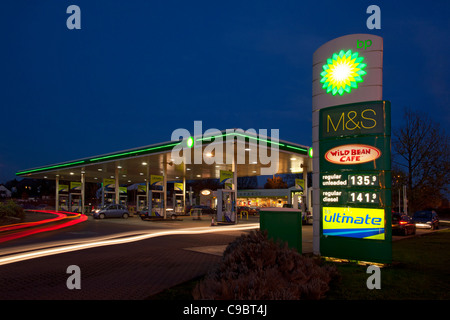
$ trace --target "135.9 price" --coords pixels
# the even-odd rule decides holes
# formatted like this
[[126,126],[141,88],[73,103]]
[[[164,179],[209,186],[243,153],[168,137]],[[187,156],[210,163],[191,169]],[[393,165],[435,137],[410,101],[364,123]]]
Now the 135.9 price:
[[348,197],[348,201],[354,203],[364,203],[371,204],[369,203],[378,204],[379,202],[379,196],[378,192],[349,192]]
[[349,185],[352,186],[377,186],[378,184],[378,175],[367,175],[361,174],[359,175],[349,175],[348,177]]

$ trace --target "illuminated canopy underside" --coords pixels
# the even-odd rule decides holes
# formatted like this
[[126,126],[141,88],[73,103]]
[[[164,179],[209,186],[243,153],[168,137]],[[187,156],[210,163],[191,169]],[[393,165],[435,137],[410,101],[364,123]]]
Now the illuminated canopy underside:
[[[105,178],[112,178],[115,174],[115,169],[119,168],[119,176],[122,183],[131,183],[142,182],[151,175],[162,175],[164,163],[170,163],[166,166],[168,181],[178,180],[184,177],[188,179],[198,179],[219,178],[221,170],[231,170],[231,164],[213,164],[209,165],[203,162],[199,164],[183,164],[177,165],[171,163],[171,150],[181,142],[171,141],[163,143],[96,156],[40,167],[20,171],[16,173],[17,176],[41,179],[55,179],[56,175],[61,179],[69,181],[80,181],[80,174],[84,171],[86,182],[100,182]],[[277,142],[271,141],[270,137],[253,136],[249,134],[229,133],[223,132],[219,135],[213,136],[213,140],[202,137],[192,137],[187,141],[187,145],[194,154],[195,149],[201,148],[200,153],[207,146],[213,143],[223,143],[223,149],[226,150],[226,140],[227,136],[245,138],[245,150],[252,150],[256,147],[261,147],[260,142],[270,147],[272,143],[278,147],[279,151],[278,173],[291,173],[302,172],[302,167],[306,166],[311,172],[312,162],[308,155],[308,147],[280,140]],[[259,159],[255,162],[249,161],[248,154],[252,151],[245,151],[246,164],[237,164],[238,176],[252,176],[261,174],[261,169],[270,165],[260,163]],[[218,142],[215,138],[221,138],[223,142]]]

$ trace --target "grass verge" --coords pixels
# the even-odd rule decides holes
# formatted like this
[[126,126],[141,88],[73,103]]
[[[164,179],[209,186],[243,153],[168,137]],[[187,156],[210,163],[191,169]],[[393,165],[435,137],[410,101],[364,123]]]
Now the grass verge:
[[[368,267],[354,263],[335,263],[341,276],[332,282],[330,291],[327,293],[326,300],[450,300],[450,228],[425,235],[392,242],[394,264],[381,268],[381,289],[367,289],[366,282],[370,274],[366,273]],[[196,284],[203,277],[201,277],[166,290],[147,299],[152,300],[193,300],[192,291]]]
[[331,289],[326,296],[328,300],[371,300],[375,299],[390,300],[445,300],[450,299],[450,273],[449,269],[450,261],[450,229],[425,235],[393,242],[392,246],[393,254],[393,264],[381,269],[381,289],[367,289],[366,282],[370,274],[366,273],[368,267],[350,263],[340,263],[336,264],[340,274],[341,278],[333,283]]

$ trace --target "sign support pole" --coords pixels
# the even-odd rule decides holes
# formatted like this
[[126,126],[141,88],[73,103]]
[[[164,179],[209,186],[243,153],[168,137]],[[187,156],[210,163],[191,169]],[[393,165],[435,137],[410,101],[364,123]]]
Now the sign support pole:
[[55,181],[56,185],[55,192],[56,192],[55,197],[56,201],[55,199],[55,210],[58,211],[59,211],[59,175],[56,175],[56,179]]

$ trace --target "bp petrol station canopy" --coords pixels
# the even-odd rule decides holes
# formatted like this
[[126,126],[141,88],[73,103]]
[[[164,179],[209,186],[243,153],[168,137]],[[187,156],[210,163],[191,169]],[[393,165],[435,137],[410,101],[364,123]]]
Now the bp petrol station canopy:
[[[95,156],[39,167],[23,170],[16,173],[17,176],[38,179],[56,179],[68,181],[80,181],[82,173],[86,182],[100,183],[103,179],[118,178],[121,184],[142,183],[152,175],[162,175],[165,170],[167,181],[210,179],[219,179],[221,170],[232,171],[232,164],[226,158],[226,152],[232,152],[236,163],[237,176],[241,177],[261,175],[264,168],[277,165],[277,170],[272,174],[299,173],[305,169],[311,172],[312,162],[309,153],[311,151],[309,147],[253,133],[233,129],[216,132],[217,134],[209,136],[196,136],[176,141],[171,141]],[[175,147],[181,147],[187,141],[190,146],[177,154],[186,156],[188,150],[190,150],[190,164],[185,161],[180,164],[175,163],[172,152]],[[208,150],[223,150],[222,164],[218,163],[219,155],[209,153]],[[260,152],[269,156],[261,162]],[[273,156],[273,147],[278,149],[278,157]],[[207,161],[209,156],[213,157],[216,162]],[[195,153],[201,154],[200,158],[195,159]]]

